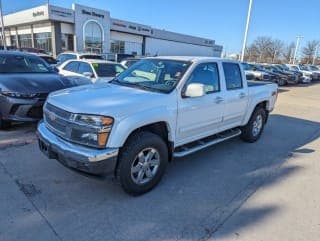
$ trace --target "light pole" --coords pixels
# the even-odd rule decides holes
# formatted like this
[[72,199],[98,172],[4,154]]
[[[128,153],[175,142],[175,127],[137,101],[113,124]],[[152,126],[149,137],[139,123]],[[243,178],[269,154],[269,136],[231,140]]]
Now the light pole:
[[294,56],[293,60],[293,64],[295,64],[296,59],[299,48],[300,41],[303,37],[304,39],[304,36],[299,35],[295,38],[297,38],[297,40],[295,48]]
[[320,44],[319,43],[316,47],[314,54],[312,65],[316,64],[315,63],[315,59],[316,61],[318,49]]
[[244,57],[245,51],[247,40],[247,36],[249,28],[250,20],[251,16],[252,2],[254,0],[249,0],[249,5],[247,17],[246,26],[245,30],[243,43],[241,57],[241,61],[244,61]]
[[4,50],[7,50],[6,44],[6,40],[4,26],[3,16],[2,5],[2,0],[0,0],[0,11],[1,19],[0,17],[1,23],[1,28],[2,38],[2,42]]

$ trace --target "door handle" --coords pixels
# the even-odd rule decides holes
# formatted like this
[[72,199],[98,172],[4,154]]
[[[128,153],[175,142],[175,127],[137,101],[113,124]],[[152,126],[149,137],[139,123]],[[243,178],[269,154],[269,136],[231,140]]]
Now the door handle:
[[240,93],[239,95],[240,99],[242,99],[246,97],[246,94],[244,93]]
[[219,104],[225,100],[221,97],[216,97],[215,102],[217,104]]

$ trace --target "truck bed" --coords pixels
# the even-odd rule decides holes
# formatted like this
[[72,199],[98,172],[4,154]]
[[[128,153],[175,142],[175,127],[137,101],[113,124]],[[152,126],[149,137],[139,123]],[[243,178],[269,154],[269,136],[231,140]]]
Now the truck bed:
[[254,87],[266,85],[273,84],[272,82],[258,81],[247,81],[248,83],[248,87]]

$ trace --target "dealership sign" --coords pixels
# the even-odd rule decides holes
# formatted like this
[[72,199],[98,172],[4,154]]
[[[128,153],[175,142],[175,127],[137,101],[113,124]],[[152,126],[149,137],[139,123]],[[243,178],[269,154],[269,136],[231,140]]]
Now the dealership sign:
[[151,27],[134,23],[128,22],[121,20],[112,19],[111,22],[111,29],[114,30],[131,33],[135,33],[141,35],[148,35],[148,36],[152,34],[152,30]]
[[89,15],[95,17],[101,18],[103,19],[106,17],[102,14],[100,14],[93,11],[89,11],[82,9],[82,14]]
[[32,15],[33,17],[44,16],[44,14],[45,16],[44,11],[35,11],[37,12],[33,12]]

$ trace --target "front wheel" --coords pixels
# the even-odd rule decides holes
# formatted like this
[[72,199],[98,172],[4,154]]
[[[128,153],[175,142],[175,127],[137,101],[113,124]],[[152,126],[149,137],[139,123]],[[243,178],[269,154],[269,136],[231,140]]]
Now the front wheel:
[[3,120],[0,115],[0,130],[8,129],[11,125],[12,124],[8,121]]
[[267,113],[265,109],[261,108],[257,108],[253,113],[247,125],[242,128],[242,134],[241,136],[242,140],[243,140],[250,143],[256,142],[260,137],[263,131],[266,121],[267,117]]
[[161,137],[149,132],[140,132],[132,135],[128,140],[123,148],[120,152],[116,174],[116,175],[120,181],[122,188],[129,194],[135,196],[144,194],[154,188],[160,181],[166,169],[168,161],[168,149],[166,144]]

